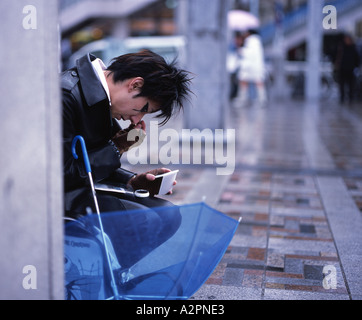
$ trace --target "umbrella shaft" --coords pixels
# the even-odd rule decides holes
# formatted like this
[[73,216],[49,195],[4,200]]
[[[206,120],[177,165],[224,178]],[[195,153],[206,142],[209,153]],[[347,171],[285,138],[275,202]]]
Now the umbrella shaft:
[[89,179],[91,186],[92,193],[93,197],[96,210],[97,214],[100,214],[100,212],[97,199],[96,197],[96,193],[95,190],[92,176],[91,172],[88,172]]
[[89,179],[93,196],[95,206],[98,218],[104,246],[108,265],[110,274],[111,276],[111,280],[112,284],[111,284],[114,294],[116,300],[118,300],[119,296],[114,277],[113,272],[112,266],[111,265],[109,253],[105,237],[105,235],[102,222],[98,203],[95,190],[92,176],[91,172],[88,172]]

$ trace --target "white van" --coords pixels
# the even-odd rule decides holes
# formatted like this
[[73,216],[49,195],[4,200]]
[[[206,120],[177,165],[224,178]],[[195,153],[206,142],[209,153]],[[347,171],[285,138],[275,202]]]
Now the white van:
[[87,53],[90,53],[101,59],[107,66],[113,58],[123,54],[140,51],[142,49],[148,49],[163,56],[167,62],[171,62],[176,58],[179,65],[184,67],[186,58],[185,51],[185,38],[182,36],[150,36],[148,37],[132,37],[121,40],[110,38],[96,41],[89,43],[81,48],[76,52],[72,54],[67,63],[65,69],[73,67],[75,65],[75,61]]

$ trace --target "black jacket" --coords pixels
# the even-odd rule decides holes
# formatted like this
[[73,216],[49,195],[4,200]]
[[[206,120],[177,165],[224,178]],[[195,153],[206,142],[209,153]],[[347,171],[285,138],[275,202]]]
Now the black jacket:
[[88,54],[76,61],[76,67],[66,71],[61,74],[61,83],[63,106],[63,140],[65,208],[66,211],[72,210],[79,195],[85,192],[90,193],[88,173],[86,173],[79,141],[76,149],[79,159],[77,160],[72,157],[71,146],[73,139],[76,135],[80,135],[84,138],[92,171],[92,175],[95,182],[106,179],[110,179],[125,184],[135,174],[126,170],[120,168],[120,158],[114,146],[109,142],[111,138],[117,131],[121,129],[117,121],[111,118],[110,108],[107,95],[93,68],[91,63],[96,57]]

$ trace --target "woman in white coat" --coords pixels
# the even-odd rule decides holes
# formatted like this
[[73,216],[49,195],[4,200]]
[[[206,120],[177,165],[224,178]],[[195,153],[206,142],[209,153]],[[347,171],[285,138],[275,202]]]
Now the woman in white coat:
[[258,102],[263,106],[266,102],[267,98],[264,84],[265,76],[264,52],[261,40],[259,36],[253,31],[248,31],[245,35],[244,45],[239,49],[240,65],[238,74],[239,86],[239,99],[240,106],[246,103],[248,98],[249,86],[250,83],[254,83],[256,86]]

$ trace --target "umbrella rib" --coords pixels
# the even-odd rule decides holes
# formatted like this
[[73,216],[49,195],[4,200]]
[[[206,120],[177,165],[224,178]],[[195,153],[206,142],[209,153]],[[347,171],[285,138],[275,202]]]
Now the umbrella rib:
[[[190,253],[194,247],[195,240],[196,236],[196,232],[194,232],[190,247],[186,256],[187,257],[185,261],[187,261],[187,260],[190,255]],[[196,231],[198,228],[200,223],[202,207],[204,204],[205,203],[200,203],[200,209],[198,213],[198,216],[195,228]],[[180,279],[183,272],[181,272],[178,277],[176,281],[175,282],[175,286],[176,286]],[[166,295],[166,297],[169,297],[169,295]],[[169,293],[173,290],[171,289]],[[190,276],[189,280],[191,278]]]

